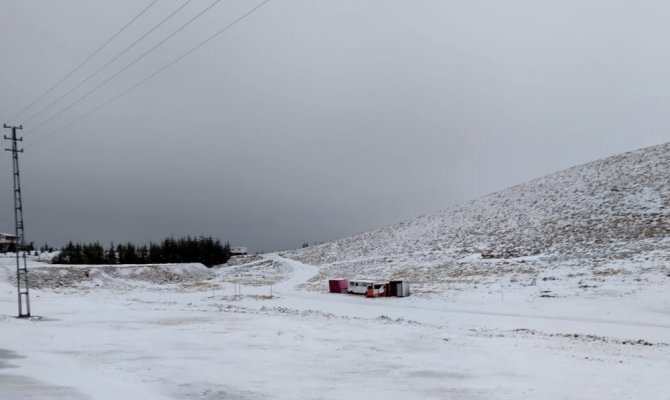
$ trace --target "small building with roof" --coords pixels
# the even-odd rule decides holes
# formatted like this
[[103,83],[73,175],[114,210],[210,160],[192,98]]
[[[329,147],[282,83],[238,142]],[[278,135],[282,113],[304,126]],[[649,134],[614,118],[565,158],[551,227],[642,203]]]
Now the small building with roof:
[[233,256],[237,256],[246,255],[248,254],[248,250],[247,247],[236,246],[234,247],[230,247],[230,255]]
[[0,233],[0,252],[5,252],[9,251],[12,246],[17,243],[17,238],[14,234],[4,233]]

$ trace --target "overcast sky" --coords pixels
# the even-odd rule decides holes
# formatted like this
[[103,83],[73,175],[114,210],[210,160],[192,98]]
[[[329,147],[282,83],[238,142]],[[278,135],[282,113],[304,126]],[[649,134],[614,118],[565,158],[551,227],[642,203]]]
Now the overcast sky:
[[[272,0],[255,13],[149,81],[77,123],[55,132],[177,57],[259,3],[249,0],[224,0],[157,49],[104,86],[40,128],[35,127],[108,78],[212,2],[193,0],[169,21],[72,94],[24,125],[26,152],[21,157],[27,241],[59,245],[66,241],[156,241],[168,235],[212,235],[258,252],[297,247],[302,243],[335,239],[427,213],[556,171],[617,153],[666,142],[670,137],[670,45],[670,1],[566,0],[562,1]],[[161,0],[64,83],[16,120],[9,119],[59,80],[148,5],[150,0],[1,0],[0,5],[0,122],[22,123],[107,62],[186,0]],[[10,153],[4,152],[0,180],[0,231],[13,232]]]

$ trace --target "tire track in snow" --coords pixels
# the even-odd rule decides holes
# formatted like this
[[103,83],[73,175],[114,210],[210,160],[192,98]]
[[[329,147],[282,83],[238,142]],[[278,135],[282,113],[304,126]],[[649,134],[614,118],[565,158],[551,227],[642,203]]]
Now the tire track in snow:
[[295,293],[296,291],[295,287],[300,284],[304,283],[310,279],[318,273],[318,268],[314,266],[308,265],[298,261],[285,258],[275,253],[267,254],[261,256],[265,259],[270,260],[281,264],[288,265],[292,270],[291,276],[286,280],[274,285],[278,292],[283,294],[290,293]]

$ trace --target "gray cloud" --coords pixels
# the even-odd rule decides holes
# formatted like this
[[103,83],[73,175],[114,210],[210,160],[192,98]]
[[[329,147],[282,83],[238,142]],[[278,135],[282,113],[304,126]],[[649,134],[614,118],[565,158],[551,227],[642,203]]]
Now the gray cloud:
[[[669,34],[670,3],[659,1],[636,3],[613,1],[513,2],[469,1],[273,1],[251,17],[141,87],[75,125],[51,136],[47,133],[91,109],[168,62],[257,3],[242,0],[221,2],[200,20],[93,95],[38,131],[24,130],[28,149],[22,157],[28,241],[59,243],[68,240],[157,240],[168,234],[211,234],[260,251],[296,247],[302,243],[333,239],[425,213],[592,159],[667,141],[670,55],[662,39]],[[5,0],[0,5],[0,47],[4,56],[0,78],[0,116],[4,121],[72,68],[142,8],[147,2],[108,0],[33,1]],[[84,77],[182,3],[163,0],[77,76]],[[180,18],[170,22],[106,73],[111,74],[209,3],[195,0]],[[5,153],[5,173],[0,174],[0,231],[12,231],[10,157]]]

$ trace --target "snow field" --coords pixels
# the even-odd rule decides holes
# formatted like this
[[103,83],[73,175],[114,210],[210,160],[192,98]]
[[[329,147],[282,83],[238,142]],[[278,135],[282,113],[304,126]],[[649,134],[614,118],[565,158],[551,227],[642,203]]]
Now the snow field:
[[[263,259],[281,265],[280,271],[290,271],[288,279],[274,283],[272,298],[267,285],[243,285],[241,296],[223,267],[189,286],[132,281],[134,275],[113,277],[119,282],[85,291],[76,287],[61,291],[48,289],[31,291],[34,314],[44,317],[31,320],[14,319],[15,293],[10,282],[0,279],[0,334],[4,348],[23,358],[6,359],[7,368],[0,367],[0,384],[12,399],[107,399],[130,398],[157,399],[338,399],[353,389],[364,398],[501,399],[662,398],[670,387],[665,376],[670,367],[670,305],[660,284],[623,298],[597,296],[590,298],[537,298],[530,302],[524,294],[508,293],[502,301],[460,298],[458,302],[417,297],[368,299],[362,297],[295,289],[318,269],[274,254]],[[10,276],[11,266],[0,267],[0,278]]]
[[[41,399],[339,399],[350,396],[371,399],[670,399],[670,298],[667,294],[670,277],[670,142],[571,168],[449,209],[326,244],[282,253],[232,259],[229,265],[209,270],[200,265],[53,267],[31,260],[33,319],[17,320],[12,258],[0,258],[0,399]],[[328,278],[362,276],[409,280],[413,295],[408,298],[377,298],[326,293]]]

